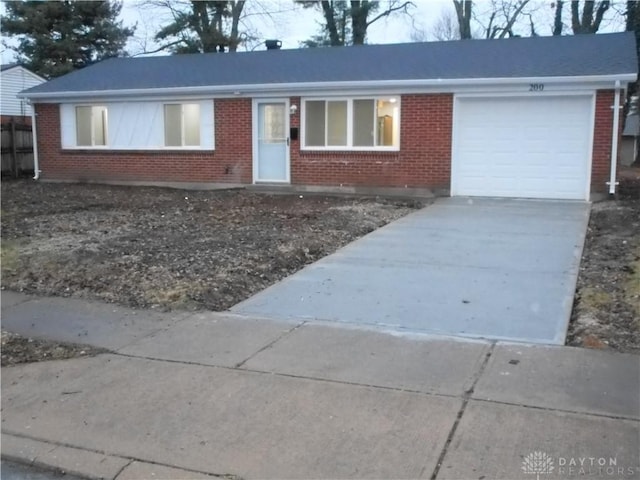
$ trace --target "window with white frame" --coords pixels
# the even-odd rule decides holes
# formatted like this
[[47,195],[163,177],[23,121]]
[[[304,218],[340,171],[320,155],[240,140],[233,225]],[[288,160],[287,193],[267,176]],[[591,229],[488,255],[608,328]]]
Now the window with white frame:
[[98,146],[107,146],[107,127],[108,123],[107,114],[107,106],[93,106],[79,106],[75,107],[76,125],[76,145],[89,147]]
[[200,140],[200,105],[196,103],[190,104],[164,104],[164,111],[165,146],[172,147],[199,147],[201,143]]
[[303,148],[321,150],[397,150],[399,146],[399,131],[400,103],[398,97],[377,97],[373,98],[321,99],[308,99],[303,102],[304,109]]

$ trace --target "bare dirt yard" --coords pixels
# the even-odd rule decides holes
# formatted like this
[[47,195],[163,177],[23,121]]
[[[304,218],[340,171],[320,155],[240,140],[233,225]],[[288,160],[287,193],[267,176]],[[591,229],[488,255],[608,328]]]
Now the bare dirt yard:
[[[2,183],[2,288],[37,294],[91,298],[139,308],[223,310],[361,236],[422,206],[423,202],[317,196],[259,194],[240,190],[209,192],[136,187],[52,184],[23,180]],[[578,287],[567,343],[576,346],[640,353],[640,172],[621,184],[619,200],[594,203],[578,283]],[[2,342],[3,364],[52,359],[52,349],[58,357],[95,354],[85,347],[33,341],[5,332]],[[34,355],[34,347],[44,353]]]
[[[33,294],[90,298],[139,308],[224,310],[357,238],[422,206],[423,202],[307,195],[270,195],[240,191],[185,191],[155,188],[57,184],[21,180],[2,182],[1,230],[2,238],[2,288]],[[7,332],[2,333],[2,365],[96,354],[100,352],[89,347],[34,340]]]
[[593,204],[580,271],[573,312],[567,339],[568,345],[605,349],[640,354],[640,168],[632,168],[623,173],[620,183],[618,200]]
[[24,337],[20,335],[2,330],[1,335],[1,367],[9,366],[24,363],[29,363],[50,360],[58,360],[88,356],[92,356],[106,351],[106,350],[86,345],[73,344],[39,340]]

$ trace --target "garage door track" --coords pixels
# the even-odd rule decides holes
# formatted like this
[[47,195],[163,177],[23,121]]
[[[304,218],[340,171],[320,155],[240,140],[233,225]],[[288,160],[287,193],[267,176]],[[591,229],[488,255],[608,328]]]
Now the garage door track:
[[462,198],[440,198],[432,205],[369,234],[232,308],[235,313],[277,319],[314,320],[373,326],[402,331],[550,344],[563,344],[571,311],[590,207],[587,202]]

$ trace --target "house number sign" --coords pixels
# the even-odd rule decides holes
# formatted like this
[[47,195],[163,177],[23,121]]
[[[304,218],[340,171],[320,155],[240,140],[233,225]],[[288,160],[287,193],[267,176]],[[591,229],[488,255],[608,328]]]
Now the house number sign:
[[544,84],[542,83],[531,83],[529,86],[529,91],[532,92],[540,92],[544,90]]

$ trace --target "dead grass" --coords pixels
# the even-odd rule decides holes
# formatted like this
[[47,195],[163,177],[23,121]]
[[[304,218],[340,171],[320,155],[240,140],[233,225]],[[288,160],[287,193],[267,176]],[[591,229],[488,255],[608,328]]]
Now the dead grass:
[[625,299],[635,311],[638,317],[635,322],[636,328],[640,331],[640,247],[637,247],[635,255],[639,259],[629,265],[631,272],[625,286]]
[[607,308],[613,300],[612,295],[605,291],[592,287],[586,287],[581,291],[580,298],[581,303],[587,312],[590,311],[598,311]]
[[202,294],[204,287],[197,282],[189,282],[183,281],[177,282],[173,285],[169,287],[157,289],[152,287],[145,291],[145,297],[147,302],[151,304],[158,305],[171,309],[188,310],[195,310],[199,307],[195,298]]
[[5,240],[3,239],[0,245],[0,267],[2,276],[13,273],[16,269],[18,265],[18,250],[17,243],[14,241]]
[[2,182],[3,287],[28,293],[89,298],[143,308],[224,310],[363,235],[420,207],[421,203],[369,198],[330,197],[317,195],[271,195],[237,191],[184,191],[158,188],[60,184],[20,181]]

